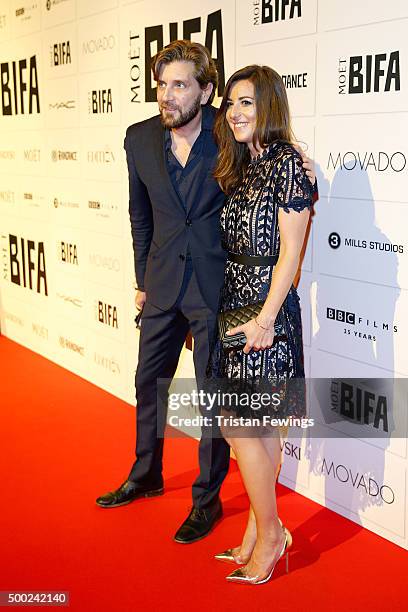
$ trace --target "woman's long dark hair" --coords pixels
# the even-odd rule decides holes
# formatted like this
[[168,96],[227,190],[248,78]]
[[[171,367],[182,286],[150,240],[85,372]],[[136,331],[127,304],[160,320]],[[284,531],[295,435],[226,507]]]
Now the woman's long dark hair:
[[226,85],[221,104],[216,116],[214,128],[214,134],[219,150],[217,163],[214,172],[214,176],[223,191],[228,194],[243,177],[250,158],[250,154],[247,144],[237,142],[229,125],[226,118],[227,104],[233,84],[242,80],[248,80],[253,83],[255,92],[256,118],[256,127],[253,137],[253,145],[264,147],[278,140],[282,140],[291,143],[295,140],[291,128],[289,106],[285,86],[279,74],[268,66],[250,65],[235,72],[229,79]]

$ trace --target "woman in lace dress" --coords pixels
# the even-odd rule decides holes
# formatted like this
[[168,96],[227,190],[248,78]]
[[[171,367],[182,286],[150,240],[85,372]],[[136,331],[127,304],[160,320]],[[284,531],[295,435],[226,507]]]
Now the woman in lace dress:
[[[228,253],[221,303],[221,312],[266,300],[259,315],[245,324],[234,329],[231,333],[245,332],[246,344],[243,350],[224,351],[218,338],[210,358],[208,376],[212,380],[228,381],[233,389],[237,384],[242,388],[253,389],[283,378],[304,379],[301,318],[298,294],[293,284],[309,219],[313,188],[302,166],[302,158],[293,146],[288,103],[284,85],[279,75],[269,67],[253,65],[239,70],[228,81],[215,124],[215,136],[220,150],[215,175],[228,197],[221,215],[221,223],[224,245]],[[221,430],[234,451],[251,504],[245,533],[240,546],[215,556],[220,559],[244,565],[228,576],[229,580],[258,584],[269,579],[278,560],[285,554],[291,543],[291,536],[278,519],[275,490],[281,459],[280,437],[278,428],[271,429],[268,436],[252,434],[244,437],[225,427]],[[274,323],[279,314],[286,334],[274,341]],[[286,410],[285,416],[304,414],[304,401]],[[239,416],[241,407],[229,408]]]

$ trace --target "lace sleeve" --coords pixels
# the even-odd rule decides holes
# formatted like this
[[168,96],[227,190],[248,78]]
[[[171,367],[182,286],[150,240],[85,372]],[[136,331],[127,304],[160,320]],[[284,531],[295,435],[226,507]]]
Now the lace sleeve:
[[279,207],[283,208],[288,213],[292,210],[300,212],[305,208],[309,208],[313,202],[313,187],[306,174],[302,166],[302,160],[300,156],[297,152],[293,151],[286,155],[282,161],[277,174],[275,186],[274,197]]

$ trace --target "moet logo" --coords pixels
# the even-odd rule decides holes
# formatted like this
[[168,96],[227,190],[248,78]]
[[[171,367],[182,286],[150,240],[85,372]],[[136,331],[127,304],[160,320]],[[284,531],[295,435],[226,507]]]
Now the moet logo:
[[48,295],[47,284],[44,243],[39,241],[37,245],[35,241],[23,238],[18,242],[17,236],[9,234],[9,248],[10,278],[11,282],[23,287],[29,287],[30,289],[39,293],[43,292],[46,296]]
[[[1,95],[2,107],[2,114],[8,116],[27,113],[27,102],[28,104],[28,114],[40,113],[40,106],[38,80],[36,56],[34,55],[27,60],[23,59],[18,61],[6,62],[1,62],[0,67]],[[28,74],[25,73],[28,69]]]
[[339,87],[338,91],[339,95],[354,94],[360,94],[374,92],[376,93],[381,92],[400,91],[401,87],[400,72],[400,58],[399,51],[395,51],[388,53],[380,53],[375,55],[357,56],[352,56],[346,59],[340,58],[338,68],[339,78]]

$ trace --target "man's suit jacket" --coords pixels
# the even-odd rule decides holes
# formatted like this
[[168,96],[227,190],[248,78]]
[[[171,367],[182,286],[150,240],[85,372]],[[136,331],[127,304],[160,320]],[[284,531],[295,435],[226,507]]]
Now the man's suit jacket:
[[[219,214],[224,202],[224,195],[212,176],[217,154],[217,148],[211,133],[210,144],[204,148],[204,159],[200,179],[194,185],[195,192],[190,209],[186,210],[173,186],[167,170],[164,145],[165,131],[158,116],[149,119],[132,125],[127,129],[124,146],[126,151],[129,175],[129,210],[135,260],[135,270],[138,287],[146,292],[148,301],[162,310],[170,309],[177,300],[183,280],[187,250],[189,249],[200,290],[207,305],[216,313],[218,306],[220,289],[222,285],[226,254],[221,246]],[[216,109],[212,107],[203,107],[203,118],[213,123]]]

